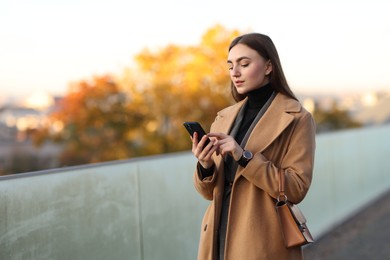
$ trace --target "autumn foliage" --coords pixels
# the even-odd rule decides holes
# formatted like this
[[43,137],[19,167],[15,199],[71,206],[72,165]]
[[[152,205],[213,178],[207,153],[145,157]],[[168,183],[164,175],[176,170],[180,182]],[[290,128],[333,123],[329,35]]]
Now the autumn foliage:
[[121,75],[111,76],[107,75],[99,76],[70,85],[69,90],[57,110],[53,112],[50,118],[50,124],[38,131],[35,136],[35,141],[38,145],[46,140],[53,140],[63,144],[64,150],[61,159],[61,165],[72,165],[106,161],[141,156],[179,151],[190,149],[191,143],[187,133],[182,125],[184,121],[199,121],[207,130],[216,116],[217,111],[232,103],[232,99],[230,95],[230,83],[226,61],[228,45],[232,39],[240,33],[235,30],[228,30],[221,26],[215,26],[204,34],[198,46],[185,46],[169,45],[161,49],[152,51],[148,49],[141,51],[135,58],[136,66],[125,70]]

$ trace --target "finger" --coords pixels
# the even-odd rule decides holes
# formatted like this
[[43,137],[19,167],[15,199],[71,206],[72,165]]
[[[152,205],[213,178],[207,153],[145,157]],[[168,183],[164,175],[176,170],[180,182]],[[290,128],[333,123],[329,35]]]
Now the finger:
[[215,146],[211,143],[207,145],[202,151],[200,155],[200,157],[204,160],[210,160],[212,156],[216,151],[218,147]]
[[193,148],[196,148],[198,145],[199,144],[198,135],[195,131],[193,135],[191,138],[193,144]]
[[[203,159],[205,155],[213,144],[211,141],[207,146],[206,143],[208,138],[207,136],[203,136],[201,140],[198,142],[194,142],[192,150],[195,155],[199,160],[203,160]],[[197,134],[196,132],[196,137],[193,138],[196,139],[197,139]],[[194,134],[195,136],[195,133]]]
[[225,151],[223,152],[225,152],[232,149],[233,146],[234,148],[236,141],[233,139],[231,138],[225,139],[220,140],[214,144],[220,146],[220,149]]
[[223,133],[217,133],[213,132],[215,133],[208,133],[207,136],[210,137],[214,137],[218,139],[223,139],[228,137],[228,135]]
[[206,135],[204,136],[199,140],[198,145],[199,147],[203,149],[204,148],[207,141],[208,141],[208,137]]
[[198,157],[200,153],[199,149],[198,134],[195,132],[191,138],[192,140],[192,151],[197,158],[198,158]]
[[[204,136],[199,144],[202,148],[203,150],[207,152],[209,150],[214,147],[214,142],[210,140],[209,141],[207,136]],[[206,142],[208,142],[207,144],[206,146]]]
[[228,154],[231,154],[233,149],[233,145],[232,147],[231,143],[223,143],[225,144],[221,144],[219,147],[219,150],[222,155],[224,156]]

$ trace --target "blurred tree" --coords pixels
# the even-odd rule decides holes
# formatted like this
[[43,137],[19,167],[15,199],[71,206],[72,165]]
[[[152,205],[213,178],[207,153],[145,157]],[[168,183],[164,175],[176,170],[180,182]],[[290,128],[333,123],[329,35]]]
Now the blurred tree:
[[108,76],[96,77],[89,81],[84,81],[71,85],[69,90],[58,110],[52,114],[49,126],[41,129],[34,134],[35,143],[39,144],[49,139],[64,143],[65,149],[61,159],[62,165],[71,165],[120,159],[132,157],[186,150],[191,146],[188,135],[183,126],[183,121],[200,121],[207,131],[219,110],[233,102],[230,93],[230,82],[226,60],[228,46],[231,40],[240,33],[236,30],[228,30],[218,25],[207,31],[203,36],[199,46],[183,46],[169,45],[157,51],[144,50],[135,57],[136,64],[135,68],[128,68],[121,76],[114,79]]
[[[134,103],[130,102],[131,96],[121,92],[118,86],[110,76],[102,76],[96,77],[89,81],[82,81],[71,86],[69,92],[64,98],[58,110],[52,114],[50,126],[40,130],[35,136],[35,143],[42,143],[48,136],[55,141],[64,143],[64,151],[60,160],[62,165],[73,165],[127,158],[134,155],[133,148],[136,150],[137,142],[131,139],[129,135],[132,131],[138,127],[138,123],[143,120],[143,115],[138,110]],[[56,132],[50,132],[51,126],[56,122],[60,122],[63,128]]]
[[216,26],[205,33],[199,46],[185,47],[170,45],[156,52],[146,49],[136,56],[137,65],[146,75],[144,85],[145,101],[147,105],[149,118],[146,122],[144,135],[145,144],[144,149],[150,153],[164,153],[188,149],[190,145],[188,134],[182,126],[184,121],[199,121],[208,130],[218,111],[233,102],[230,96],[230,81],[226,61],[228,45],[232,39],[240,33],[236,30],[230,31],[220,26]]
[[[230,94],[230,81],[226,59],[230,40],[242,33],[236,30],[228,30],[222,26],[218,25],[205,32],[198,46],[185,46],[169,45],[161,49],[153,51],[145,49],[135,56],[135,68],[127,68],[120,77],[100,76],[71,85],[59,108],[51,116],[48,126],[37,130],[33,136],[36,144],[40,144],[49,139],[64,143],[64,150],[61,159],[61,165],[72,165],[121,159],[133,157],[187,150],[192,146],[189,137],[183,126],[183,121],[199,121],[208,130],[218,111],[234,102]],[[340,110],[335,107],[330,111],[318,109],[313,113],[320,132],[360,126],[349,117],[348,112]]]
[[356,121],[350,116],[348,111],[339,109],[336,103],[333,103],[331,110],[324,110],[317,106],[314,111],[313,116],[316,122],[317,126],[317,133],[327,132],[349,128],[353,128],[362,127],[361,123]]

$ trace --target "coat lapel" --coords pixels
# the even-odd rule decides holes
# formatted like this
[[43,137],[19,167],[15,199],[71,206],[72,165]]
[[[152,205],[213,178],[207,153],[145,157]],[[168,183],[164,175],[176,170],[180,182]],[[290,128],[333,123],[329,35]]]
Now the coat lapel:
[[296,101],[287,97],[282,94],[278,93],[274,100],[268,109],[253,130],[249,138],[245,149],[255,152],[263,152],[284,130],[294,119],[294,116],[289,114],[289,112],[299,112],[301,108],[300,104]]
[[[254,152],[252,153],[263,152],[284,130],[294,119],[294,116],[289,114],[291,112],[298,112],[302,109],[300,103],[282,94],[278,93],[272,103],[254,128],[248,139],[245,149]],[[246,98],[236,104],[221,111],[218,114],[212,131],[217,132],[228,133],[234,123],[235,119],[241,108],[246,103]],[[216,164],[219,165],[222,161],[222,156],[216,156]]]
[[245,99],[241,101],[232,106],[225,109],[219,112],[216,118],[215,127],[213,128],[213,132],[221,132],[226,134],[229,133],[230,129],[231,129],[236,118],[241,108],[245,103],[247,99]]
[[[214,123],[212,127],[212,131],[215,132],[221,132],[226,134],[229,133],[238,114],[241,108],[245,103],[246,99],[243,100],[230,107],[226,108],[218,113]],[[217,166],[217,168],[219,168],[224,169],[219,166],[223,163],[223,157],[221,156],[216,156],[215,158],[215,162]]]

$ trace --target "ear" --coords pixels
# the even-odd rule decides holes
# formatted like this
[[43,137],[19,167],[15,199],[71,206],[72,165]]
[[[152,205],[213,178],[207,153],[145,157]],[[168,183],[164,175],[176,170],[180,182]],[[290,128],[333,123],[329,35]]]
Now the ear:
[[266,65],[265,75],[268,76],[272,71],[272,64],[270,60],[269,60]]

